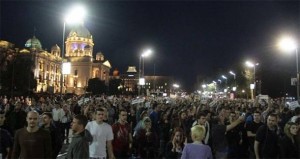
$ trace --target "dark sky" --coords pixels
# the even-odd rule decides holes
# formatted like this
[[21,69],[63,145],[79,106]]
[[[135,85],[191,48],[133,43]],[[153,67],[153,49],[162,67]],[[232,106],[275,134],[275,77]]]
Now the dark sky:
[[[94,44],[94,53],[101,51],[111,63],[113,68],[118,68],[121,72],[125,72],[128,65],[138,65],[140,54],[145,47],[151,47],[154,51],[153,55],[145,60],[145,75],[154,75],[154,64],[156,75],[171,75],[185,87],[193,87],[198,75],[211,77],[211,79],[217,78],[222,72],[227,73],[229,69],[236,70],[243,66],[244,59],[253,59],[260,63],[260,71],[267,94],[270,90],[283,91],[289,84],[289,77],[295,73],[295,56],[281,53],[274,46],[277,38],[284,33],[289,33],[299,38],[300,8],[300,1],[190,1],[113,1],[97,1],[88,0],[81,2],[87,9],[87,16],[84,24],[93,36]],[[63,16],[67,9],[74,5],[76,1],[59,1],[53,0],[45,1],[16,0],[12,1],[1,0],[1,17],[0,38],[15,43],[17,47],[23,47],[27,39],[33,36],[34,26],[37,30],[35,35],[41,42],[44,48],[50,49],[54,44],[62,45]],[[67,26],[67,34],[70,30],[71,26]]]

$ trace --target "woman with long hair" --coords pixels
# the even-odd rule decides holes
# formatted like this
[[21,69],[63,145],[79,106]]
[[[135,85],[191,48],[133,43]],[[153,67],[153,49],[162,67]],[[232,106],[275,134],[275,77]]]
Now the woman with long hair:
[[280,158],[288,158],[292,159],[295,158],[299,158],[298,153],[298,146],[296,141],[295,140],[295,136],[297,135],[298,129],[299,129],[297,124],[293,122],[289,122],[285,124],[284,131],[284,136],[281,138],[280,143]]
[[169,142],[167,143],[165,155],[166,159],[177,159],[181,157],[182,151],[184,147],[185,138],[184,135],[183,129],[179,127],[176,127],[173,131],[172,136]]

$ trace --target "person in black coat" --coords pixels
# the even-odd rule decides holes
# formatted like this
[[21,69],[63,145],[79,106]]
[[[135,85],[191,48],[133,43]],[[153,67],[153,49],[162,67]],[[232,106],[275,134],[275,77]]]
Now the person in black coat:
[[284,131],[284,135],[280,140],[280,158],[293,159],[299,158],[300,156],[298,156],[298,146],[296,140],[295,142],[295,137],[297,134],[298,128],[297,124],[292,122],[289,122],[285,124]]

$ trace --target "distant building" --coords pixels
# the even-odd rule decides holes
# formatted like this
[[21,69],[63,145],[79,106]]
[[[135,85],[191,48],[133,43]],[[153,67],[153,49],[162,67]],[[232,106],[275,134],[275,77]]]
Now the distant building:
[[[174,82],[173,77],[167,76],[144,76],[145,78],[145,85],[141,88],[142,94],[150,94],[163,95],[161,94],[166,93],[169,95],[172,88],[173,80]],[[126,73],[120,75],[120,79],[122,80],[122,84],[123,92],[124,93],[138,94],[138,86],[139,76],[135,66],[129,66]]]

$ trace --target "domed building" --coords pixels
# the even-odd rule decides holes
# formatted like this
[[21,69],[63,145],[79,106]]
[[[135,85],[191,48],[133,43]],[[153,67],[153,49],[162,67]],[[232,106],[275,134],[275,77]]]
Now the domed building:
[[66,60],[71,63],[71,71],[70,75],[67,75],[66,80],[67,81],[66,88],[66,92],[72,92],[78,94],[83,94],[86,87],[89,79],[94,78],[98,78],[108,84],[109,80],[109,75],[111,67],[110,62],[104,59],[104,56],[101,52],[101,59],[98,52],[95,60],[93,57],[93,49],[94,45],[93,38],[91,34],[87,28],[83,24],[79,24],[74,26],[68,35],[67,40],[66,38],[65,44],[66,48],[64,56]]
[[[61,48],[57,44],[51,47],[50,53],[42,48],[42,44],[39,39],[35,36],[27,40],[25,44],[25,48],[19,51],[18,57],[21,58],[33,59],[35,63],[33,70],[34,74],[34,77],[37,81],[37,86],[34,92],[39,92],[60,93],[60,89],[62,88],[62,93],[71,93],[82,94],[84,93],[88,83],[88,80],[94,78],[98,78],[103,81],[108,85],[111,66],[109,61],[105,59],[103,54],[101,52],[96,55],[95,60],[93,57],[93,49],[94,45],[93,38],[91,34],[87,28],[86,29],[82,23],[72,28],[70,32],[66,38],[65,45],[65,52],[62,52]],[[70,62],[71,66],[69,73],[63,75],[63,83],[61,88],[61,70],[63,62]]]
[[41,40],[37,39],[34,35],[33,38],[28,39],[25,44],[25,47],[33,49],[40,50],[42,49],[42,46],[40,41]]

